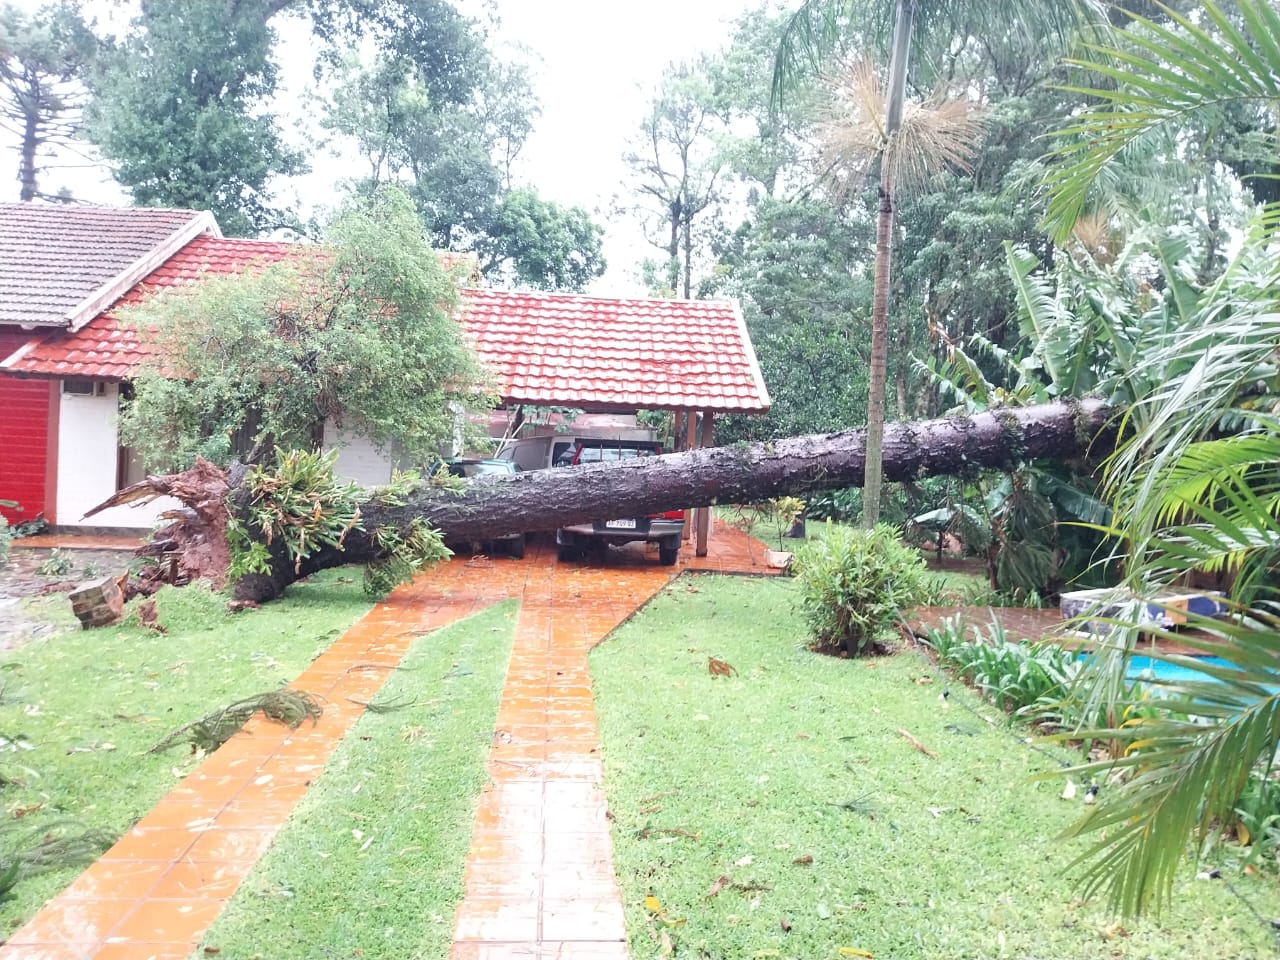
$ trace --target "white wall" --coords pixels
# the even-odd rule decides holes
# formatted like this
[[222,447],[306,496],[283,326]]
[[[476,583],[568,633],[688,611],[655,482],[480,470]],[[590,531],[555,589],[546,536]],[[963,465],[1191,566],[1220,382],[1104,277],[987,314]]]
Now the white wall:
[[118,404],[118,386],[106,383],[104,396],[92,396],[61,393],[57,437],[57,486],[56,517],[59,525],[93,527],[150,528],[163,511],[180,507],[180,503],[172,498],[161,498],[142,505],[113,507],[84,520],[83,514],[115,493],[119,456],[117,422]]
[[[163,511],[182,507],[175,498],[161,498],[146,504],[113,507],[84,520],[84,513],[116,492],[119,453],[117,424],[118,406],[118,386],[108,383],[102,396],[61,393],[59,408],[56,517],[58,524],[66,526],[133,528],[150,528]],[[336,467],[337,475],[367,486],[385,485],[391,478],[392,460],[365,438],[339,429],[329,422],[325,429],[325,448],[338,447],[340,451]]]
[[390,481],[393,464],[391,458],[381,451],[367,438],[336,426],[330,421],[325,424],[323,443],[326,450],[337,448],[339,452],[334,471],[338,477],[348,479],[365,486],[385,485]]

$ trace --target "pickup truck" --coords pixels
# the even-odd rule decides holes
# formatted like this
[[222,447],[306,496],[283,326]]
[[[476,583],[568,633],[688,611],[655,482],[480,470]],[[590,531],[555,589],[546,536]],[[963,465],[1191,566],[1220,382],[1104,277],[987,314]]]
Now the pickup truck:
[[[559,560],[566,562],[578,559],[589,546],[603,549],[607,546],[640,541],[658,543],[660,563],[667,566],[677,563],[683,533],[685,514],[683,509],[642,516],[621,517],[562,527],[556,531],[557,552]],[[559,456],[556,466],[573,467],[581,464],[611,462],[661,454],[661,445],[651,441],[581,438]]]

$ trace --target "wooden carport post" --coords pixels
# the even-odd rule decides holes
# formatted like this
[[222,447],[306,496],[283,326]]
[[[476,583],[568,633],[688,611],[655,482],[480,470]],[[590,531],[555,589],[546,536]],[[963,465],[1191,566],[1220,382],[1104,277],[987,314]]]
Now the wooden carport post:
[[[697,533],[696,556],[705,557],[708,553],[708,543],[713,507],[709,505],[700,509],[697,519]],[[699,447],[706,448],[713,446],[714,414],[710,411],[704,411],[702,415],[701,434],[699,441]]]
[[[683,450],[693,450],[697,444],[697,414],[691,410],[684,413]],[[690,541],[694,526],[693,521],[696,512],[686,511],[686,515],[682,537],[684,541]]]

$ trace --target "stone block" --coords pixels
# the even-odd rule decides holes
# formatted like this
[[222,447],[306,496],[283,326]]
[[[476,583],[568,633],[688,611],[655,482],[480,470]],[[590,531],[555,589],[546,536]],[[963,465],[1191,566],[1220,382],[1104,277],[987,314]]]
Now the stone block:
[[105,577],[99,580],[83,585],[69,595],[73,611],[85,629],[111,625],[123,617],[124,595],[122,588],[122,577]]

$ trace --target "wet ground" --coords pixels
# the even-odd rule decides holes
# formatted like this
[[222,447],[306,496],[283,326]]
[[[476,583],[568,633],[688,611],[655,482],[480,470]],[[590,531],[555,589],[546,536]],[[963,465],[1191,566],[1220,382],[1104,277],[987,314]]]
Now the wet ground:
[[15,648],[32,639],[46,635],[63,627],[40,618],[24,601],[57,595],[65,595],[87,581],[125,572],[133,558],[132,551],[125,549],[77,548],[45,546],[25,546],[20,539],[12,544],[8,561],[0,566],[0,650]]

